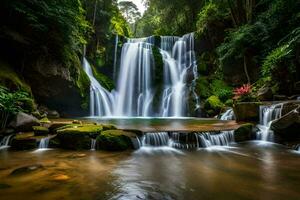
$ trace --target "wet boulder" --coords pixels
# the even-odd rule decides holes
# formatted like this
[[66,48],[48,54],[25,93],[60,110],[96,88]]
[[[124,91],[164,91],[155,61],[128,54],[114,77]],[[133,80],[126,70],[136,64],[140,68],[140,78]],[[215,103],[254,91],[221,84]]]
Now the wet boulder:
[[241,125],[239,128],[234,131],[234,134],[235,142],[241,142],[250,140],[254,139],[255,135],[254,137],[253,130],[253,124],[251,123],[248,123]]
[[65,126],[58,129],[57,130],[57,135],[54,141],[56,140],[59,145],[60,148],[77,150],[84,149],[90,149],[91,143],[91,139],[96,137],[101,133],[102,129],[103,129],[101,125],[88,124],[80,125],[75,124],[71,124]]
[[120,130],[105,130],[107,131],[102,131],[100,135],[97,138],[97,142],[99,149],[107,150],[112,151],[120,151],[129,149],[133,149],[133,145],[132,140],[134,138],[136,138],[136,134],[132,132]]
[[15,119],[8,125],[18,131],[30,131],[34,130],[31,128],[34,126],[39,126],[40,124],[39,120],[33,116],[22,112],[20,112],[16,115]]

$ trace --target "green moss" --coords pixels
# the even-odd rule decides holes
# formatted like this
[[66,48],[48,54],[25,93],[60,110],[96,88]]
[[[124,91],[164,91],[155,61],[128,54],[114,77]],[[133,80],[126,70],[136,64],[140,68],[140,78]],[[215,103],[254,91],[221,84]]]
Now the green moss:
[[210,108],[215,110],[220,109],[223,107],[223,104],[217,96],[211,96],[206,100],[205,104],[205,108]]
[[110,124],[101,124],[102,128],[103,126],[103,131],[108,130],[113,130],[117,129],[114,125]]
[[114,88],[114,84],[112,80],[110,78],[103,74],[98,72],[94,66],[92,65],[91,65],[93,72],[93,74],[94,76],[103,87],[110,91],[111,90]]
[[106,150],[117,151],[129,149],[134,147],[133,146],[130,138],[137,136],[133,133],[120,130],[105,130],[107,131],[102,131],[100,135],[97,137],[97,141],[99,145],[100,149]]
[[25,83],[14,71],[9,65],[0,61],[0,85],[2,85],[6,87],[11,89],[12,88],[17,90],[21,90],[31,93],[31,89],[30,86]]
[[99,125],[89,124],[82,125],[76,124],[70,124],[72,125],[67,125],[58,129],[57,128],[57,133],[64,133],[81,134],[100,134],[100,133],[103,129],[103,127]]
[[50,124],[52,122],[46,117],[43,118],[38,121],[41,123],[47,124]]
[[78,124],[71,124],[65,126],[58,129],[57,130],[58,135],[57,136],[54,140],[56,144],[57,145],[61,148],[68,149],[80,150],[81,149],[90,149],[91,138],[95,138],[100,134],[102,130],[102,126],[98,125],[90,124],[86,124],[82,125]]

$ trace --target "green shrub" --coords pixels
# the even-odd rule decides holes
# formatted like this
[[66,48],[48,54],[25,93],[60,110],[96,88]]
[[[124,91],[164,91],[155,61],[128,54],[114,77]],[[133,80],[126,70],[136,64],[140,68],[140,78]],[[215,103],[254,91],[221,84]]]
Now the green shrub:
[[222,108],[224,106],[223,104],[217,96],[210,96],[206,101],[204,105],[205,109],[210,110],[210,109],[216,112],[219,112]]

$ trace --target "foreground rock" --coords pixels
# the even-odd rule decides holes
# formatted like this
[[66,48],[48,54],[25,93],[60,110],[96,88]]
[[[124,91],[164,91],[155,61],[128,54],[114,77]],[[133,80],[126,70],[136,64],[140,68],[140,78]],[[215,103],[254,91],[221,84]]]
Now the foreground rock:
[[100,134],[103,129],[104,128],[100,125],[89,124],[85,125],[70,124],[60,128],[55,132],[57,132],[57,136],[51,142],[52,146],[55,142],[60,148],[76,150],[85,149],[90,149],[91,143],[91,139],[96,137]]
[[30,131],[34,130],[31,128],[34,126],[39,126],[40,124],[39,120],[33,116],[22,112],[19,112],[16,116],[14,120],[11,122],[9,126],[13,128],[18,131]]
[[39,164],[34,164],[36,165],[33,165],[22,167],[16,169],[11,172],[10,176],[14,176],[25,175],[32,172],[40,170],[43,170],[44,169],[43,165]]
[[38,147],[38,142],[36,137],[34,137],[34,133],[32,132],[27,133],[17,134],[14,138],[11,143],[11,148],[14,150],[29,150],[34,149]]
[[132,139],[135,138],[136,138],[136,134],[132,132],[125,131],[119,130],[105,130],[107,131],[102,131],[100,135],[97,138],[97,142],[99,149],[107,150],[112,151],[120,151],[129,149],[133,149]]

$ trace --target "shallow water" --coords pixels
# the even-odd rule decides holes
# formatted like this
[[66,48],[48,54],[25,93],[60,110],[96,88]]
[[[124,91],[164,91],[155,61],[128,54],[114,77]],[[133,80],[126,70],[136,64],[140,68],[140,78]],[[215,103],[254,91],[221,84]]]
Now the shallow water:
[[183,131],[187,132],[192,131],[213,131],[228,130],[235,129],[238,124],[234,121],[221,120],[214,118],[199,118],[187,117],[175,118],[171,117],[165,118],[138,117],[131,117],[133,118],[128,117],[118,118],[120,117],[114,118],[105,117],[97,118],[90,117],[85,119],[96,122],[106,124],[112,124],[116,126],[121,129],[129,129],[140,130],[144,132],[165,131]]
[[[205,199],[237,199],[241,200],[246,199],[278,200],[285,199],[293,200],[300,199],[300,154],[295,151],[288,150],[282,146],[268,143],[251,142],[237,145],[233,147],[216,147],[194,151],[182,151],[166,147],[153,148],[145,147],[133,152],[117,152],[85,151],[79,152],[58,150],[15,152],[4,150],[0,152],[0,200],[13,199],[24,199],[28,200],[35,199],[115,199]],[[14,169],[35,164],[42,164],[41,168],[17,174],[11,174]]]

